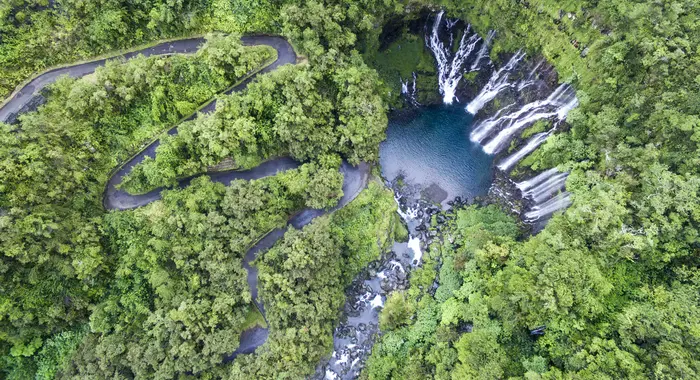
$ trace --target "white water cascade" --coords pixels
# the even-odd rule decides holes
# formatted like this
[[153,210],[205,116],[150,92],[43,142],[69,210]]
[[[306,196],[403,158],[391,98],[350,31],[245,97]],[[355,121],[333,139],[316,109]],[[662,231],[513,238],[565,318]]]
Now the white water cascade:
[[417,217],[418,209],[408,207],[405,213],[401,210],[401,206],[400,202],[401,196],[397,195],[396,193],[394,197],[396,204],[397,202],[397,211],[403,220],[407,222],[412,219],[414,219]]
[[521,91],[528,87],[537,83],[537,79],[536,77],[537,71],[540,67],[545,61],[544,59],[543,59],[539,61],[529,73],[528,76],[517,85],[517,91]]
[[401,84],[402,90],[401,88],[401,93],[407,97],[411,104],[417,106],[421,104],[417,100],[416,79],[417,79],[415,71],[412,74],[413,79],[409,86],[409,82],[407,79],[405,82],[399,77]]
[[[452,55],[451,42],[449,46],[444,46],[439,37],[439,28],[443,17],[444,11],[440,11],[436,17],[430,36],[426,36],[426,44],[433,53],[437,63],[439,87],[440,92],[443,96],[443,102],[451,105],[456,98],[456,89],[462,76],[462,67],[465,62],[481,39],[476,33],[467,38],[471,27],[468,25],[462,36],[457,51]],[[450,43],[453,39],[452,28],[456,22],[448,20],[445,22],[450,32]]]
[[[538,120],[556,117],[561,121],[566,118],[567,113],[579,103],[570,85],[564,84],[558,87],[550,96],[545,99],[529,103],[525,105],[519,110],[490,122],[487,126],[485,130],[480,132],[480,135],[485,136],[489,134],[492,129],[499,125],[503,126],[495,137],[488,142],[484,147],[484,151],[489,154],[498,153],[514,136],[518,132],[526,126]],[[481,142],[482,138],[477,141]]]
[[475,142],[479,143],[485,139],[496,124],[501,120],[500,118],[503,113],[516,104],[514,103],[511,104],[506,106],[497,111],[494,115],[488,118],[480,123],[476,125],[470,134],[470,139]]
[[571,204],[570,195],[567,191],[560,194],[539,205],[534,206],[531,210],[525,214],[525,218],[530,221],[534,221],[538,220],[543,217],[551,214],[559,210],[567,207]]
[[487,103],[492,100],[502,91],[507,88],[515,86],[517,82],[510,83],[508,80],[510,73],[525,56],[525,53],[518,51],[508,62],[506,65],[493,73],[489,81],[475,98],[466,106],[466,111],[474,115]]
[[479,69],[479,65],[481,61],[487,54],[490,44],[495,35],[495,30],[490,30],[475,59],[470,68],[470,71],[476,71]]
[[568,173],[561,173],[556,168],[552,168],[530,179],[514,184],[522,192],[522,197],[532,200],[535,204],[529,211],[525,213],[525,219],[531,222],[537,221],[541,218],[561,209],[567,207],[570,203],[570,194],[564,190],[565,183]]
[[536,186],[549,178],[554,175],[558,173],[558,170],[555,168],[553,168],[539,174],[531,179],[522,181],[523,182],[516,183],[516,187],[523,192],[527,191],[535,186]]
[[532,199],[537,204],[542,203],[552,195],[558,192],[564,188],[565,183],[568,173],[560,173],[555,175],[533,188],[523,193],[523,197]]
[[553,130],[548,131],[550,132],[542,132],[535,135],[526,143],[526,145],[515,153],[509,156],[503,160],[496,166],[501,170],[505,172],[507,171],[524,157],[533,151],[543,143],[550,135]]

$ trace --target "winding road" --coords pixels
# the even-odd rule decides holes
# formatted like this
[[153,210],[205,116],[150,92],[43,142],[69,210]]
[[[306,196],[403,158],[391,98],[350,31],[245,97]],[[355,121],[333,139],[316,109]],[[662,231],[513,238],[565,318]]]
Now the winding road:
[[[205,41],[205,38],[189,38],[159,44],[155,46],[114,57],[87,62],[67,67],[50,70],[34,78],[12,96],[0,109],[0,122],[14,122],[19,114],[31,110],[42,89],[64,75],[72,77],[80,77],[91,73],[110,60],[135,57],[140,54],[147,56],[196,52]],[[255,304],[265,318],[264,306],[258,296],[258,270],[251,265],[259,252],[267,250],[284,235],[289,226],[299,229],[308,224],[317,217],[342,208],[356,197],[366,185],[369,177],[370,167],[366,162],[354,167],[344,161],[340,169],[344,177],[342,188],[344,195],[336,206],[329,210],[323,210],[307,208],[295,214],[284,228],[275,229],[266,235],[246,253],[243,264],[248,273],[247,281]],[[161,198],[162,189],[157,189],[143,195],[132,195],[116,188],[124,176],[130,172],[133,167],[144,160],[147,156],[154,157],[160,141],[156,140],[117,169],[108,182],[104,195],[103,204],[106,210],[126,210],[146,205]],[[284,38],[276,36],[245,36],[240,39],[244,45],[269,45],[277,51],[278,59],[225,93],[227,94],[243,90],[258,74],[270,72],[283,65],[296,63],[297,57],[292,47]],[[279,172],[299,167],[299,163],[287,157],[267,161],[252,169],[243,171],[231,171],[202,174],[210,176],[212,181],[227,184],[236,179],[252,180],[274,175]],[[266,341],[269,334],[267,329],[257,326],[242,332],[238,349],[223,360],[227,362],[242,354],[251,353]],[[198,112],[211,113],[217,105],[214,99]],[[179,187],[188,186],[193,177],[179,181]],[[167,132],[172,135],[177,133],[177,125]],[[193,114],[188,120],[195,118],[198,114]]]

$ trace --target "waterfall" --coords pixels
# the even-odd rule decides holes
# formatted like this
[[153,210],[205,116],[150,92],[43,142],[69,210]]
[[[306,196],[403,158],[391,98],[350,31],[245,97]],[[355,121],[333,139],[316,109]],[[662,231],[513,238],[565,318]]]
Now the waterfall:
[[531,179],[522,181],[523,182],[516,183],[516,187],[523,192],[527,191],[537,185],[541,183],[559,172],[556,168],[552,168],[548,170],[539,174]]
[[545,61],[544,59],[541,59],[529,73],[527,78],[528,80],[532,80],[537,72],[537,71],[539,68]]
[[560,173],[553,176],[548,179],[535,187],[523,193],[523,197],[532,199],[536,204],[540,204],[547,199],[553,194],[564,188],[564,186],[568,173]]
[[484,146],[484,151],[489,154],[497,153],[511,140],[514,135],[524,127],[538,120],[550,118],[556,116],[559,120],[563,120],[571,109],[575,107],[578,103],[573,91],[566,83],[558,87],[549,97],[544,100],[536,101],[525,105],[519,110],[511,114],[504,116],[493,122],[491,128],[502,123],[504,126],[496,136]]
[[510,168],[524,157],[533,151],[543,143],[548,138],[551,133],[551,131],[547,132],[542,132],[537,134],[530,139],[523,148],[522,148],[515,153],[509,156],[496,166],[500,169],[505,172],[509,170]]
[[417,218],[418,209],[413,209],[409,207],[408,206],[406,212],[402,212],[400,201],[401,198],[398,194],[394,196],[395,201],[397,204],[397,211],[403,220],[407,222],[409,220]]
[[[570,203],[570,194],[565,191],[558,193],[564,189],[565,183],[568,173],[561,173],[556,168],[552,168],[530,179],[514,184],[521,191],[523,198],[531,199],[536,204],[524,215],[527,221],[533,222],[558,210],[567,207]],[[558,194],[555,196],[551,195]]]
[[517,85],[517,89],[519,92],[528,87],[535,84],[536,83],[535,80],[524,80],[526,81],[522,81]]
[[525,56],[525,53],[518,51],[508,62],[505,66],[493,73],[489,81],[475,98],[466,106],[466,111],[474,115],[487,103],[496,97],[504,89],[515,86],[517,83],[509,83],[508,80],[510,73]]
[[477,71],[479,68],[479,64],[481,60],[485,57],[491,42],[495,35],[495,30],[490,30],[476,57],[470,68],[470,71]]
[[[453,35],[450,30],[450,45],[446,47],[440,40],[439,35],[439,29],[444,11],[440,11],[437,15],[433,25],[431,36],[426,36],[426,44],[430,49],[435,57],[437,63],[439,87],[440,92],[443,96],[443,102],[450,105],[456,98],[455,92],[460,80],[462,77],[462,66],[474,49],[477,44],[481,39],[476,33],[467,38],[471,27],[468,25],[462,36],[457,51],[452,55],[451,50]],[[448,19],[446,24],[449,30],[456,24]]]
[[409,99],[410,103],[416,106],[420,105],[417,100],[417,96],[416,81],[417,77],[415,72],[412,73],[413,80],[410,89],[408,80],[404,81],[400,77],[401,89],[401,94],[406,96]]
[[480,143],[489,133],[498,122],[500,122],[500,115],[510,108],[516,104],[514,103],[509,105],[500,109],[492,116],[480,123],[476,125],[470,134],[470,139],[475,142]]
[[[414,101],[415,101],[417,91],[416,88],[416,81],[417,77],[415,72],[412,72],[413,81],[412,84],[412,94],[411,94]],[[416,102],[417,104],[417,101]]]
[[525,218],[530,221],[535,221],[541,218],[559,210],[567,207],[571,204],[570,195],[568,192],[564,192],[540,205],[534,206],[531,211],[530,211],[525,214]]

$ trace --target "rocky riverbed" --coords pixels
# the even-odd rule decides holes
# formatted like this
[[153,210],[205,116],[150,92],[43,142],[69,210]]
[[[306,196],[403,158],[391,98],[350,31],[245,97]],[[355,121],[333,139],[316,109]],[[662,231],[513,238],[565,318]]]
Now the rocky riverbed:
[[[314,379],[357,379],[374,344],[381,332],[378,325],[378,318],[388,294],[394,291],[408,289],[411,269],[422,265],[422,255],[428,244],[437,237],[442,225],[448,220],[441,212],[440,202],[430,196],[443,193],[433,186],[411,186],[399,180],[386,184],[394,190],[399,212],[409,231],[408,241],[395,243],[390,251],[368,266],[353,282],[346,292],[346,302],[341,320],[334,333],[334,350],[330,358],[317,368]],[[461,206],[467,202],[459,196],[445,202],[446,207]],[[436,228],[429,228],[434,215]]]

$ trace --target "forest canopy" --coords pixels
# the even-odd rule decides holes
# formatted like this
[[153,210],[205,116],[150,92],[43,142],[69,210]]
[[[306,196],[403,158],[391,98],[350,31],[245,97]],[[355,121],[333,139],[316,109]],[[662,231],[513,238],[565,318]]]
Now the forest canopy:
[[[490,57],[496,62],[519,48],[544,58],[557,70],[559,80],[571,83],[581,104],[567,116],[567,125],[525,160],[519,170],[529,172],[556,167],[570,172],[566,185],[574,201],[567,211],[553,218],[542,232],[531,237],[514,218],[493,205],[456,210],[442,236],[432,244],[421,268],[410,274],[411,288],[389,295],[379,320],[382,333],[362,374],[364,378],[676,379],[700,377],[700,60],[700,10],[696,1],[478,0],[474,1],[300,0],[10,0],[0,3],[0,94],[6,99],[19,85],[43,70],[151,45],[169,39],[207,35],[207,42],[197,53],[115,60],[81,79],[62,78],[47,89],[46,104],[0,127],[0,375],[9,379],[90,378],[303,378],[332,352],[332,338],[351,279],[390,246],[398,222],[393,194],[375,179],[354,201],[300,229],[290,228],[276,245],[257,259],[261,298],[267,306],[267,322],[253,303],[242,262],[249,246],[303,208],[331,209],[342,194],[341,161],[376,163],[387,122],[388,104],[396,105],[398,83],[389,74],[420,68],[434,75],[434,62],[424,49],[422,36],[409,35],[407,25],[438,7],[470,23],[481,35],[497,31]],[[135,167],[120,188],[135,194],[166,186],[163,199],[132,211],[106,211],[103,206],[104,189],[114,170],[156,138],[162,142],[155,156]],[[175,187],[181,179],[221,168],[246,169],[283,155],[302,162],[299,168],[258,180],[218,184],[202,176],[183,189]],[[241,34],[280,34],[292,43],[299,61],[259,76],[244,91],[222,96],[222,91],[276,59],[274,48],[242,46]],[[271,335],[256,353],[222,361],[238,347],[240,332],[254,325],[268,325]],[[206,116],[196,110],[218,96],[218,108]],[[394,38],[405,38],[405,50],[388,49]],[[423,79],[418,88],[436,90],[435,80]],[[178,135],[162,134],[177,125]]]

